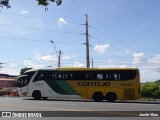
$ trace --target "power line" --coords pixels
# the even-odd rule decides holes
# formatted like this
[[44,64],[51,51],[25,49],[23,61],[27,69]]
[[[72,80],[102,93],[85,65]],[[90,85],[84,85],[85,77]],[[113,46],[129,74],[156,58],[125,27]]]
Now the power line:
[[92,36],[89,36],[92,38],[100,42],[105,44],[105,42],[96,38]]
[[[20,40],[25,41],[38,42],[44,42],[49,43],[51,41],[40,40],[36,39],[38,40],[34,39],[24,38],[18,38],[6,37],[2,37],[0,36],[1,39],[7,39]],[[63,44],[74,44],[81,45],[81,43],[75,42],[63,42],[59,41],[54,43]]]
[[35,28],[22,26],[11,25],[5,24],[0,24],[2,26],[12,27],[16,28],[29,29],[41,31],[54,32],[67,34],[71,34],[78,35],[76,34],[80,35],[81,33],[68,32],[62,31],[58,31],[49,29]]
[[[100,22],[94,18],[90,16],[91,18],[91,20],[95,21],[97,23],[102,26],[102,27],[106,29],[106,28],[113,32],[114,33],[118,34],[122,37],[131,41],[135,41],[133,40],[129,40],[131,39],[123,35],[122,36],[120,32],[119,34],[119,32],[114,30],[111,28],[110,28],[102,23],[103,22]],[[106,35],[104,33],[99,30],[97,30],[98,32],[103,34]],[[94,28],[93,27],[93,29],[94,29]]]
[[[26,59],[22,59],[13,61],[2,63],[3,64],[9,64],[17,62],[21,62],[21,61],[35,59],[33,58],[24,58]],[[47,53],[49,54],[40,55],[43,56],[54,54],[52,53]]]
[[[98,62],[94,62],[94,64],[95,66],[100,65],[98,66],[103,65],[103,67],[105,62],[105,66],[109,66],[112,67],[110,66],[116,67],[114,66],[119,66],[123,65],[122,62],[121,64],[119,60],[118,64],[116,61],[113,61],[117,63],[113,64],[113,63],[106,64],[106,62],[102,61],[96,61]],[[156,70],[159,68],[144,68],[144,65],[135,65],[132,63],[125,64],[127,63],[124,64],[126,65],[129,67],[129,66],[132,67],[136,67],[137,66],[138,67],[142,70]],[[66,60],[68,59],[62,59],[62,60],[70,62],[69,61],[73,62],[72,61],[80,62],[81,63],[85,63],[85,60],[81,61],[78,59]],[[23,59],[15,61],[8,62],[6,63],[2,63],[4,64],[8,64],[16,62],[20,62],[21,61],[33,59],[34,58],[26,58],[28,59]],[[55,60],[51,60],[51,61],[40,62],[37,64],[40,64],[38,65],[52,62]],[[152,64],[147,64],[148,66],[146,67],[152,67]],[[54,53],[52,53],[43,55],[42,56],[53,54]],[[72,63],[63,63],[66,64],[74,64]]]
[[10,39],[17,40],[26,41],[39,42],[48,42],[50,41],[38,40],[31,39],[23,38],[18,38],[6,37],[2,37],[0,36],[1,39]]
[[[38,19],[47,21],[58,22],[58,20],[56,20],[48,18],[37,17],[30,16],[26,15],[28,16],[24,15],[23,15],[12,13],[0,12],[2,14],[10,15],[15,16],[27,18],[37,19],[38,18]],[[73,22],[67,21],[67,23],[72,24],[81,25],[81,23]]]
[[2,64],[9,64],[17,62],[20,62],[26,60],[30,60],[34,58],[25,58],[27,59],[23,59],[12,61],[4,63]]
[[[134,50],[138,51],[140,51],[127,44],[122,41],[119,41],[119,40],[115,38],[110,35],[107,36],[110,36],[112,38],[114,38],[112,39],[118,42],[124,46],[131,48]],[[91,27],[92,29],[102,34],[106,37],[107,35],[101,31],[93,27]]]
[[[67,13],[70,14],[74,15],[83,16],[85,14],[76,12],[66,10],[62,9],[64,10],[60,9],[55,9],[53,8],[51,9],[57,12]],[[21,2],[13,2],[15,3],[11,3],[14,4],[25,5],[34,7],[35,9],[35,7],[39,8],[41,7],[36,5],[30,4],[26,3],[28,4],[25,3],[25,4]]]
[[[96,27],[91,27],[92,29],[105,36],[105,37],[109,36],[114,40],[122,45],[128,47],[126,48],[131,48],[132,49],[140,52],[140,50],[133,48],[129,43],[129,45],[126,43],[117,39],[111,35],[108,34],[108,35],[101,31],[95,28]],[[93,19],[90,19],[95,21],[95,22],[99,24],[106,29],[107,28],[108,28],[107,26],[96,20],[92,17],[91,18]],[[126,39],[127,38],[128,39],[130,38],[124,37],[120,34],[120,33],[113,30],[109,28],[109,29],[114,32],[120,35],[121,36]],[[133,43],[133,40],[132,41]]]

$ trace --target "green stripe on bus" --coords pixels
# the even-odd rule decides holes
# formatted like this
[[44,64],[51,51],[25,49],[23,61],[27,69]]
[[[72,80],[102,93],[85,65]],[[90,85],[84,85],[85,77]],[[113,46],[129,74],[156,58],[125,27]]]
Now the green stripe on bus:
[[59,85],[56,81],[57,80],[45,80],[45,81],[52,89],[54,91],[59,94],[63,94],[66,95],[68,93],[64,91]]
[[58,84],[64,91],[68,93],[68,95],[77,95],[76,91],[69,85],[67,81],[63,80],[56,80]]
[[67,82],[68,81],[62,80],[45,80],[45,81],[52,89],[54,91],[59,94],[68,95],[77,95],[77,94],[73,89]]

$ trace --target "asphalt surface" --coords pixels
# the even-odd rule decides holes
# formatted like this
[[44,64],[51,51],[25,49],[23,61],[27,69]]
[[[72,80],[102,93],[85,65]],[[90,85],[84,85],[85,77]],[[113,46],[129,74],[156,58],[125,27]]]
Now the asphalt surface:
[[[39,119],[46,120],[54,119],[59,120],[63,119],[66,120],[83,120],[87,119],[87,120],[92,118],[92,120],[107,120],[105,119],[112,120],[137,120],[137,119],[141,120],[145,119],[150,120],[159,120],[160,118],[160,101],[153,101],[155,102],[149,101],[118,101],[114,103],[104,102],[95,102],[88,100],[59,99],[37,100],[35,100],[31,98],[17,97],[0,97],[0,112],[1,110],[0,116],[2,116],[2,111],[3,113],[3,119],[15,119],[13,120],[20,119],[34,119],[41,120]],[[7,117],[10,115],[12,118]],[[23,118],[23,117],[27,117],[28,118]]]

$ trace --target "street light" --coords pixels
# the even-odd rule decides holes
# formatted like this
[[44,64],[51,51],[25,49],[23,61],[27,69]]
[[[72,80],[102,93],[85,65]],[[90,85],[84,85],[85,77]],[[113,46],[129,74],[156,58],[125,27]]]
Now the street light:
[[[51,42],[54,46],[55,51],[56,51],[58,62],[58,66],[56,67],[60,67],[60,63],[61,65],[60,60],[61,55],[61,51],[60,49],[57,53],[56,47],[53,41],[51,39]],[[58,54],[59,51],[59,56]]]
[[55,46],[54,42],[51,40],[51,42],[54,46],[55,52],[56,50],[57,57],[58,59],[58,53]]

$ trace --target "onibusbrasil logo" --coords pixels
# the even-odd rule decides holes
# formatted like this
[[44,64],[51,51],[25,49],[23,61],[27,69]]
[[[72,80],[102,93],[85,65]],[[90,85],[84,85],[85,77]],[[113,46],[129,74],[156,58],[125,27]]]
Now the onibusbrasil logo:
[[28,117],[42,117],[42,114],[39,112],[12,112],[6,111],[8,112],[2,112],[2,117],[8,117],[6,118],[13,117],[19,117],[23,118]]

